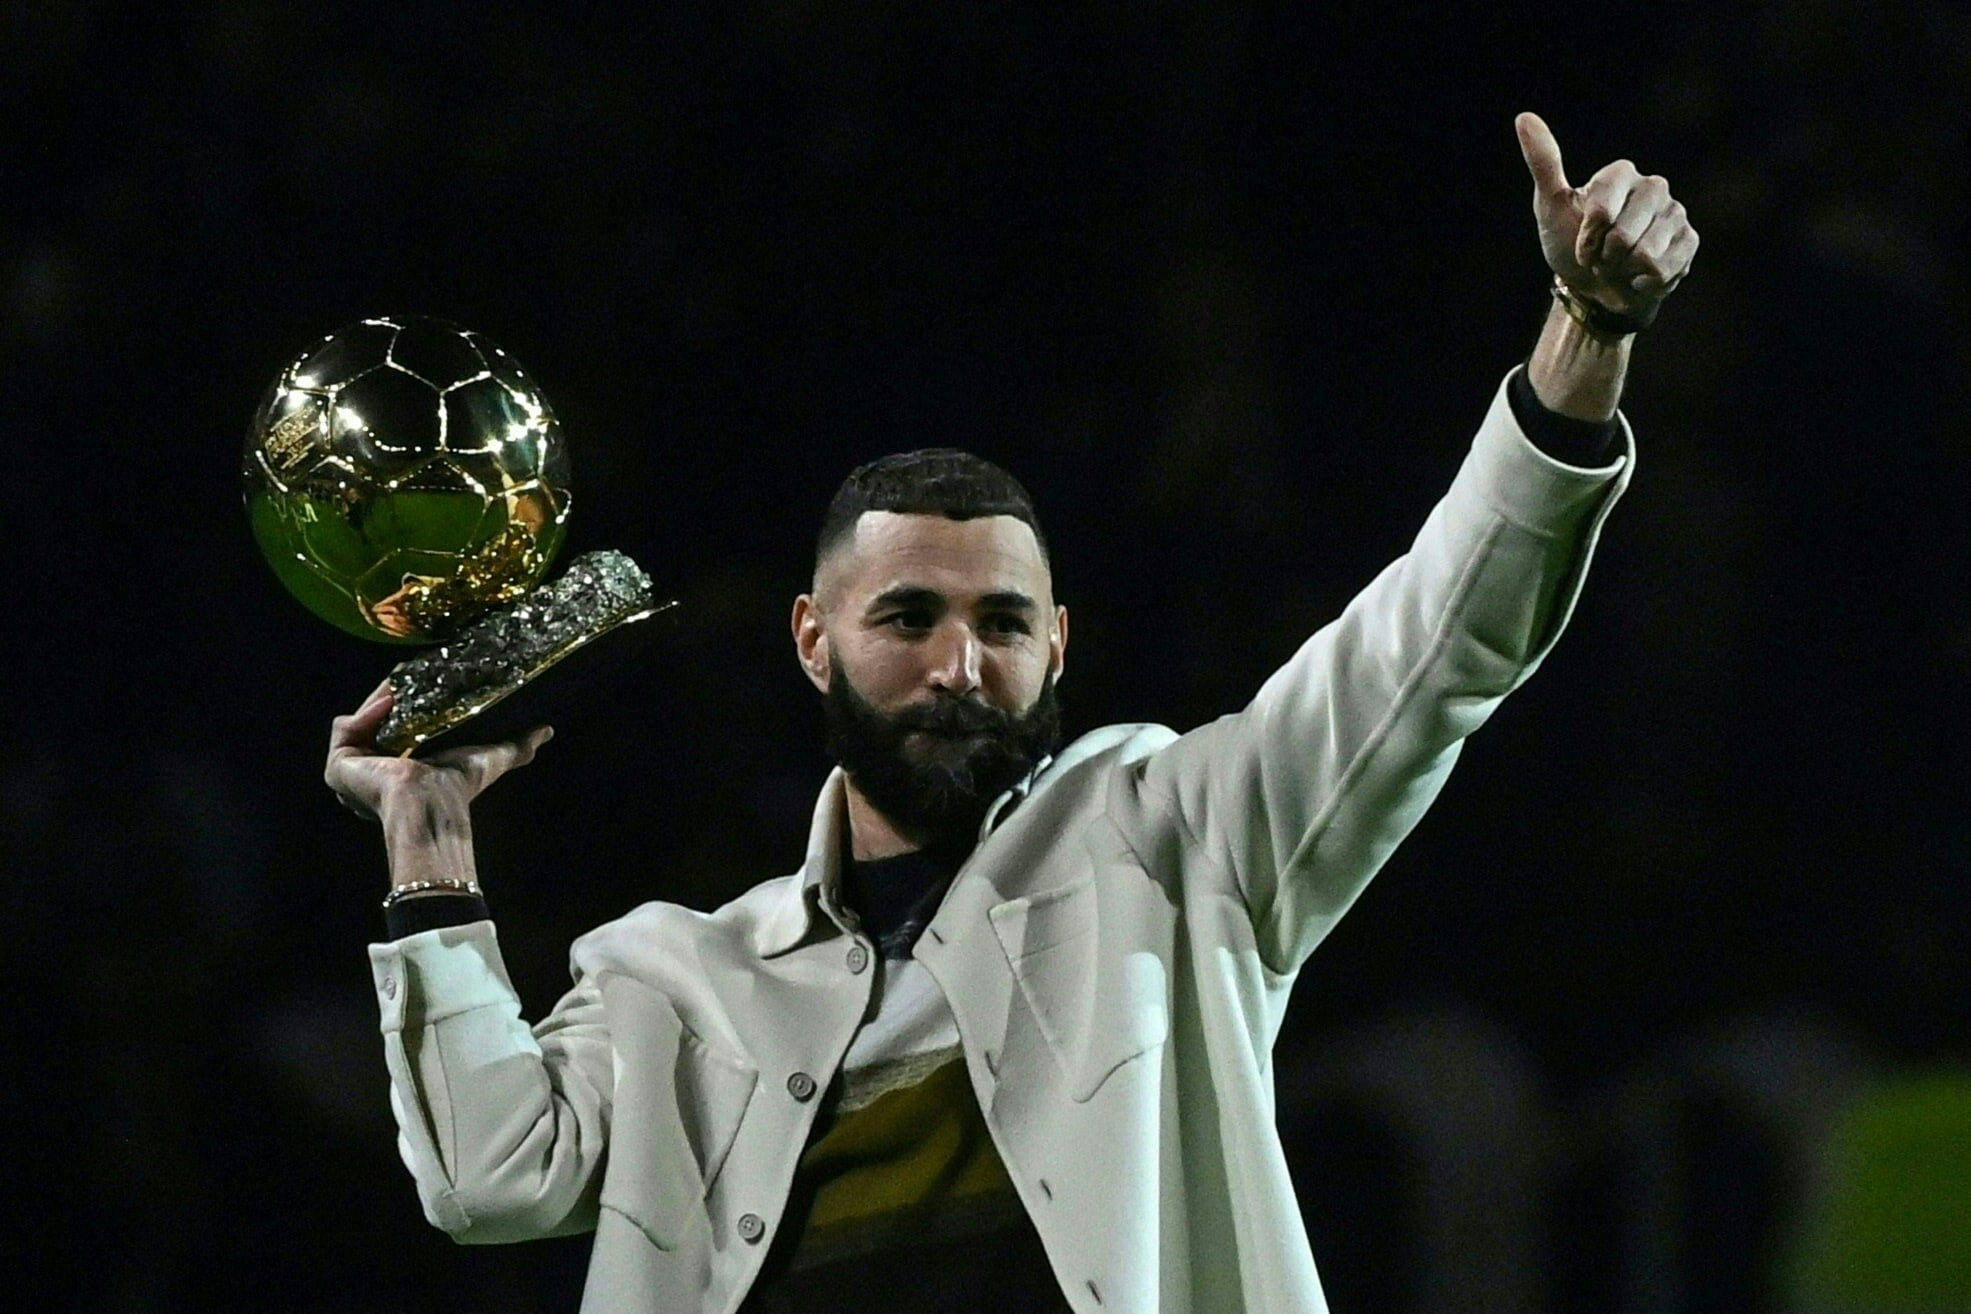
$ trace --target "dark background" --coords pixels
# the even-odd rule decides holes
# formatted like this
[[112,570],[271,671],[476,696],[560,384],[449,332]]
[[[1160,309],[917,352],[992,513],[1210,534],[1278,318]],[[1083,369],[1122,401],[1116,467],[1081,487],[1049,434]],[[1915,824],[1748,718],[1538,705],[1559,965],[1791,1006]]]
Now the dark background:
[[[1409,540],[1548,304],[1512,114],[1542,112],[1578,181],[1618,155],[1667,176],[1705,238],[1693,275],[1640,344],[1628,402],[1642,455],[1570,632],[1549,664],[1473,743],[1438,805],[1303,974],[1280,1048],[1282,1124],[1334,1308],[1768,1309],[1798,1209],[1782,1130],[1727,1098],[1686,1097],[1692,1039],[1749,1029],[1776,1071],[1811,1051],[1851,1076],[1922,1072],[1966,1063],[1965,614],[1966,174],[1971,22],[1956,4],[1317,7],[774,3],[657,6],[632,18],[460,5],[125,5],[29,0],[0,7],[0,436],[7,454],[11,713],[0,724],[0,851],[16,983],[14,1231],[67,1309],[572,1309],[587,1242],[465,1251],[426,1225],[395,1151],[364,944],[381,936],[382,846],[319,783],[327,729],[396,659],[315,621],[281,591],[251,542],[238,496],[239,442],[260,390],[303,343],[366,314],[437,313],[487,332],[540,380],[570,437],[577,502],[569,550],[625,549],[686,606],[610,716],[575,725],[476,808],[481,871],[530,1014],[560,994],[572,937],[649,897],[709,908],[797,864],[823,759],[816,701],[792,661],[785,623],[826,497],[853,463],[912,445],[960,444],[1009,466],[1037,495],[1075,628],[1063,693],[1072,732],[1123,719],[1190,727],[1232,708]],[[1417,1170],[1372,1096],[1315,1107],[1311,1074],[1373,1033],[1483,1040],[1532,1100],[1536,1277],[1518,1302],[1428,1294]],[[1652,1196],[1616,1104],[1662,1106],[1695,1184]],[[1636,1218],[1674,1239],[1638,1250]]]

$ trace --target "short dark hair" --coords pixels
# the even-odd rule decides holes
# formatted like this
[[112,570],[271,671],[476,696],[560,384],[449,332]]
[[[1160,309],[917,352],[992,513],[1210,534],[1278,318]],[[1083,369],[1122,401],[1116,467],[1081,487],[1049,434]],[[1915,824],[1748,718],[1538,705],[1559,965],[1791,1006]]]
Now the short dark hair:
[[880,511],[907,514],[936,514],[958,521],[1006,514],[1025,522],[1033,531],[1043,562],[1048,562],[1048,548],[1031,499],[1024,487],[1005,470],[968,452],[950,448],[931,448],[882,457],[854,469],[832,497],[821,524],[816,553],[816,569],[837,545],[852,534],[855,523],[865,512]]

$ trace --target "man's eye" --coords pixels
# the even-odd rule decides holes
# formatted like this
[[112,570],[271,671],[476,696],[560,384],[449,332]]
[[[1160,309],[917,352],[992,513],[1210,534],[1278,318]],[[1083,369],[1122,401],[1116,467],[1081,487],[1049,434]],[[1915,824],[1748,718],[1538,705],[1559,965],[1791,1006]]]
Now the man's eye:
[[932,623],[929,613],[918,611],[907,611],[894,614],[890,617],[888,623],[900,629],[921,630],[930,628]]
[[1024,619],[1016,616],[1001,616],[988,621],[987,628],[995,633],[1025,635],[1031,632],[1030,627]]

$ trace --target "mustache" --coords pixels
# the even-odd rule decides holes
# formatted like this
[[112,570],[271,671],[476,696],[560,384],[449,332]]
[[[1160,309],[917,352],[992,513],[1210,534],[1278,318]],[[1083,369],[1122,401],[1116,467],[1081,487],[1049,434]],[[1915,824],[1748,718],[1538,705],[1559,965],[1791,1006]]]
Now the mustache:
[[1014,718],[1008,713],[976,700],[950,695],[938,695],[927,703],[915,704],[899,710],[889,718],[894,731],[899,736],[913,732],[921,732],[936,736],[952,738],[1001,733],[1012,725]]

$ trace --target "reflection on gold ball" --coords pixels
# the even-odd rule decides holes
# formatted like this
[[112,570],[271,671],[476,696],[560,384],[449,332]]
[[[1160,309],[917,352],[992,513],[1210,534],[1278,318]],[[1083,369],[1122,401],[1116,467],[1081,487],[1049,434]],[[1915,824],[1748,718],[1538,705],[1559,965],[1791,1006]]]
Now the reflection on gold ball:
[[351,633],[391,643],[440,641],[487,609],[518,597],[540,582],[562,544],[570,508],[567,456],[560,429],[540,391],[512,358],[483,336],[442,320],[420,317],[369,319],[333,334],[295,358],[273,384],[249,427],[242,464],[245,498],[255,538],[281,581],[309,610]]

